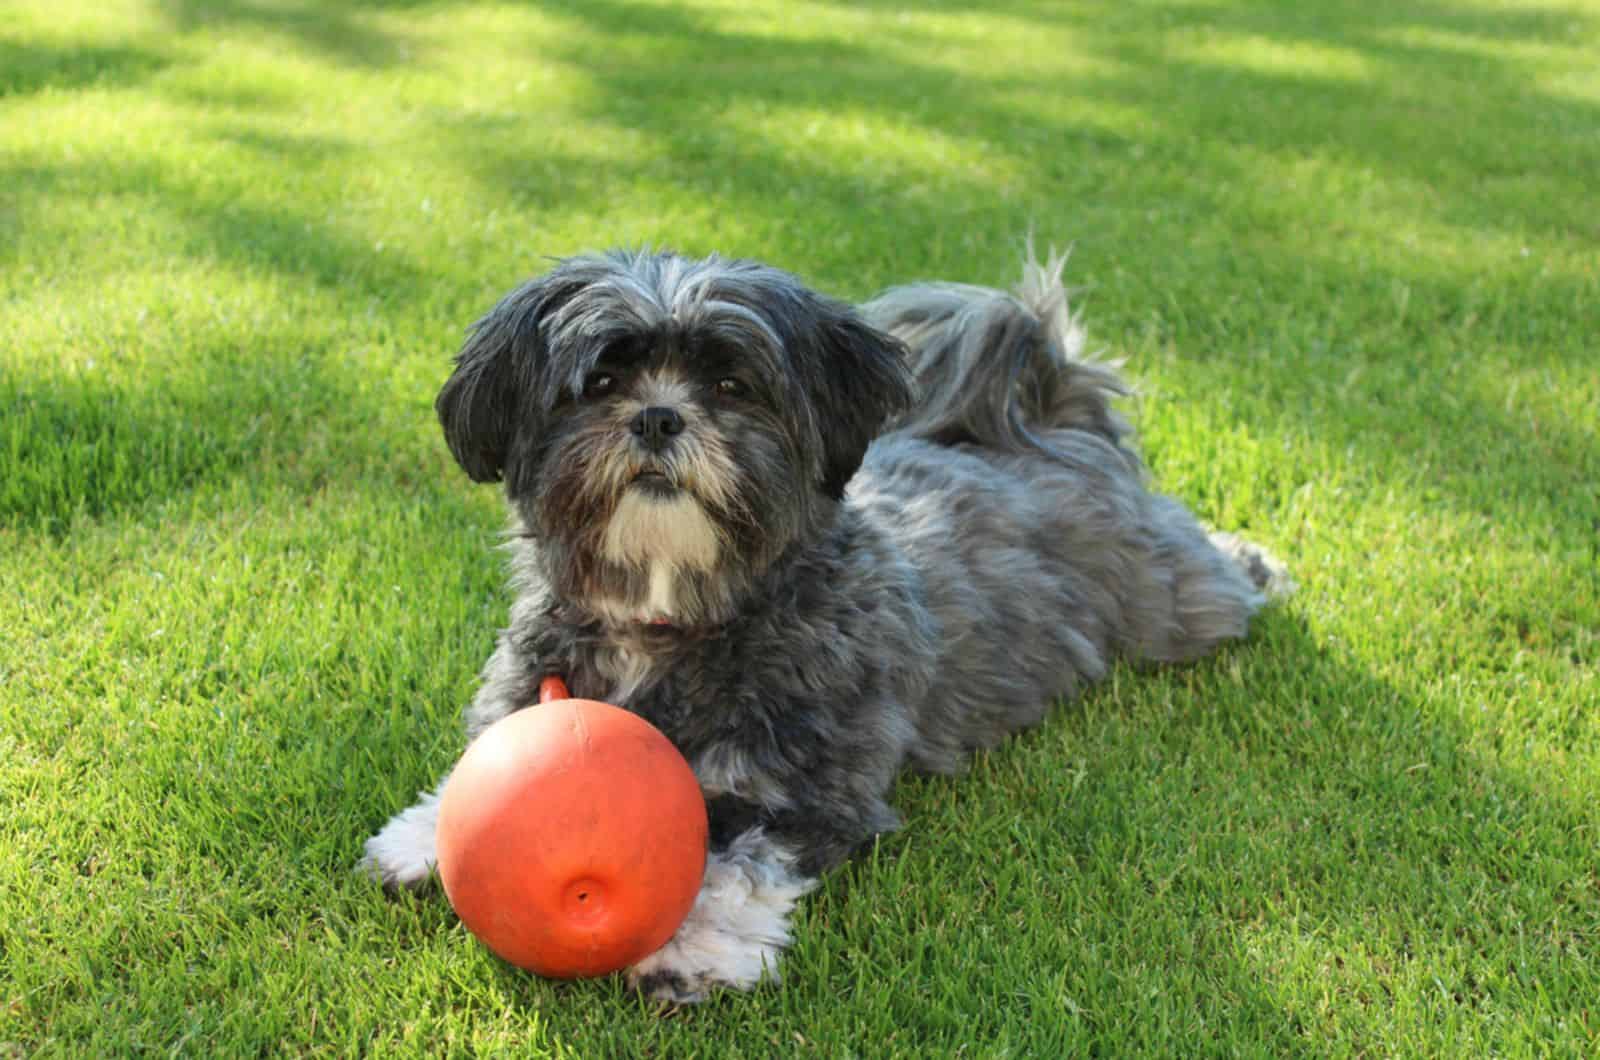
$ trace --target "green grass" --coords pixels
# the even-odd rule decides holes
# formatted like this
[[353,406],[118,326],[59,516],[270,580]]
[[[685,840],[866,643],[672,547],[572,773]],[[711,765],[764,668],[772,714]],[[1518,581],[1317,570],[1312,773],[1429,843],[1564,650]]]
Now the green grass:
[[[0,19],[0,1056],[132,1054],[1021,1055],[1594,1055],[1600,1030],[1600,2],[1271,3],[1200,0],[951,3],[341,3],[324,0],[23,1]],[[1093,334],[1141,386],[1134,411],[1158,481],[1216,524],[1243,531],[1289,558],[1303,588],[1244,644],[1191,668],[1116,676],[955,780],[910,778],[896,798],[910,825],[806,902],[783,986],[662,1017],[610,980],[554,985],[506,969],[469,938],[440,900],[388,900],[348,874],[363,839],[459,753],[455,718],[504,614],[497,497],[455,471],[432,420],[431,399],[466,323],[553,253],[643,243],[768,258],[847,298],[911,277],[1010,283],[1027,233],[1068,242]]]

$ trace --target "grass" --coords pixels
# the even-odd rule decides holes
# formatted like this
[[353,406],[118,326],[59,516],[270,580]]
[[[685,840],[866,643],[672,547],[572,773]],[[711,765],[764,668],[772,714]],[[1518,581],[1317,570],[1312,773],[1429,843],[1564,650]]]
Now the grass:
[[[0,1055],[936,1055],[1593,1055],[1600,1042],[1600,260],[1600,4],[1594,0],[1059,3],[349,3],[302,0],[22,0],[0,32]],[[454,720],[504,613],[497,498],[454,470],[429,403],[466,323],[551,254],[642,242],[768,258],[848,298],[913,276],[1009,283],[1026,233],[1077,244],[1072,267],[1094,335],[1141,386],[1133,412],[1162,487],[1290,558],[1303,589],[1246,643],[1198,666],[1115,677],[954,780],[908,778],[896,798],[910,824],[805,904],[783,986],[663,1017],[610,981],[548,984],[498,965],[436,900],[387,900],[348,874],[363,839],[460,751]]]

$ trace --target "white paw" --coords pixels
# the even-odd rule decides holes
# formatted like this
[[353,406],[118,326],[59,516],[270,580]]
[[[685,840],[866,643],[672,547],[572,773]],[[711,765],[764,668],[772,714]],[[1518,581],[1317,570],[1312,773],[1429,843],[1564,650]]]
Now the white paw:
[[366,841],[364,855],[355,870],[380,882],[389,889],[422,887],[430,881],[436,861],[436,831],[439,795],[444,786],[442,782],[434,793],[424,794],[416,804],[393,817],[381,831]]
[[1285,597],[1293,593],[1297,586],[1284,563],[1265,548],[1229,532],[1214,532],[1209,535],[1213,545],[1234,561],[1269,600]]
[[765,980],[779,981],[778,958],[790,941],[789,916],[797,900],[817,882],[794,872],[792,856],[779,845],[766,840],[760,829],[751,829],[708,860],[705,880],[687,919],[667,944],[628,970],[628,980],[637,990],[655,999],[676,1003],[699,1002],[717,988],[748,990]]

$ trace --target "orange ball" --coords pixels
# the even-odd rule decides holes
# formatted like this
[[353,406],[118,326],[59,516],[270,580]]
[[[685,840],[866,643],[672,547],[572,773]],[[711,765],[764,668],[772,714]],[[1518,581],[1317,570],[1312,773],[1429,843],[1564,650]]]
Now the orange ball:
[[493,724],[471,744],[450,777],[441,798],[437,824],[438,868],[446,894],[463,923],[496,954],[514,964],[549,978],[600,976],[639,961],[668,941],[689,912],[704,876],[708,836],[707,809],[692,770],[670,741],[648,722],[618,707],[590,700],[563,699],[522,709]]

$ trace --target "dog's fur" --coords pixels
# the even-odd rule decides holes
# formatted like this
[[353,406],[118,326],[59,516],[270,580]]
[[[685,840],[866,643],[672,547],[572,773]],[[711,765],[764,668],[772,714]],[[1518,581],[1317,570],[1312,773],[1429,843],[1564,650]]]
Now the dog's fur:
[[[775,977],[792,907],[819,875],[900,822],[885,798],[900,768],[958,772],[970,754],[1040,720],[1051,703],[1102,676],[1113,659],[1189,661],[1246,632],[1250,616],[1287,581],[1267,554],[1230,536],[1209,537],[1180,503],[1152,492],[1112,400],[1124,390],[1112,370],[1083,357],[1083,334],[1059,281],[1061,261],[1028,265],[1017,293],[944,284],[899,287],[857,310],[814,293],[789,274],[753,262],[642,252],[572,258],[510,294],[475,325],[436,404],[452,452],[475,481],[502,480],[513,515],[514,606],[466,719],[468,737],[533,701],[541,677],[560,674],[577,695],[619,702],[665,731],[695,769],[709,804],[713,845],[700,898],[672,941],[629,971],[639,989],[677,1002]],[[391,886],[420,886],[431,876],[437,794],[426,795],[368,842],[363,867]]]

